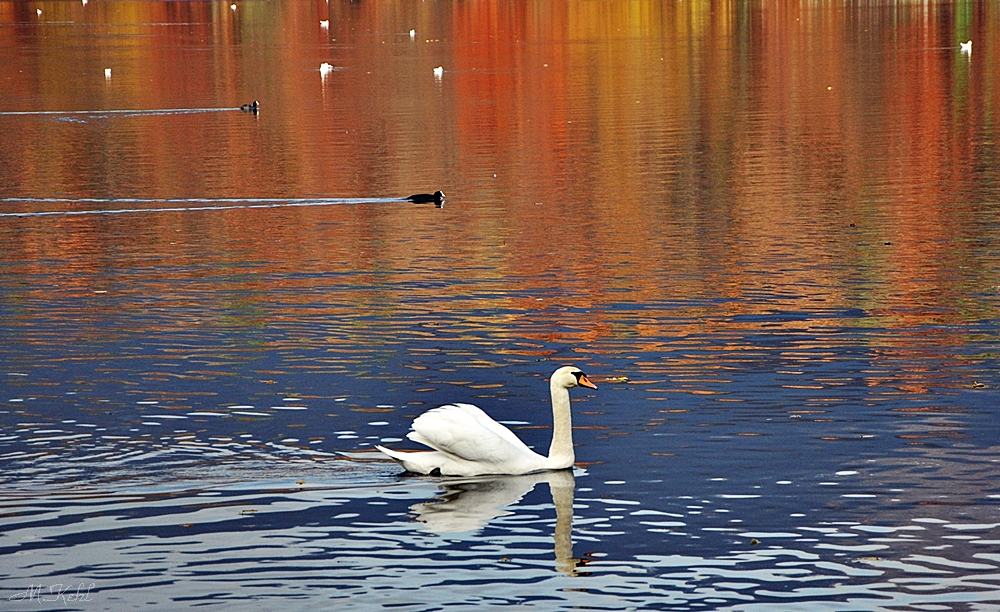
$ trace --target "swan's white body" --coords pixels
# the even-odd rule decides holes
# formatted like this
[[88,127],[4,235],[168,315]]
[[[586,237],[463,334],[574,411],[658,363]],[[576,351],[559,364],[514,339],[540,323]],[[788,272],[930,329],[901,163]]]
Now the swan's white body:
[[416,418],[407,437],[411,440],[430,447],[431,451],[400,452],[377,446],[378,450],[400,463],[407,471],[422,474],[437,474],[449,476],[471,476],[489,474],[513,475],[572,467],[575,457],[573,449],[569,389],[578,386],[597,389],[578,368],[567,366],[555,371],[550,380],[550,387],[553,416],[553,434],[548,456],[543,456],[531,450],[506,427],[495,421],[475,405],[456,403],[432,409]]

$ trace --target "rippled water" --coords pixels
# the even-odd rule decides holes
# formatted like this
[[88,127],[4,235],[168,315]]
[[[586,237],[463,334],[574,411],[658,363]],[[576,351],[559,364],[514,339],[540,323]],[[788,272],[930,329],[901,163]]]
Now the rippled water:
[[[988,3],[747,4],[743,3],[463,3],[91,2],[0,3],[0,524],[0,609],[272,609],[985,610],[1000,607],[1000,241],[1000,164],[996,153],[1000,12]],[[583,367],[600,390],[573,390],[576,470],[517,477],[452,479],[401,476],[372,446],[412,447],[403,437],[417,413],[450,401],[476,402],[539,450],[550,440],[546,376],[565,362]],[[399,197],[438,188],[449,194],[444,206],[412,204]],[[258,115],[235,110],[255,98],[262,104]],[[971,56],[957,46],[974,38]]]

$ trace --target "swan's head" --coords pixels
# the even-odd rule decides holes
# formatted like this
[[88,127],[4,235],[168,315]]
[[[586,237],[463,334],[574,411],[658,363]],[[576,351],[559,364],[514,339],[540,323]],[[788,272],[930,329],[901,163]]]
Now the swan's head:
[[578,386],[581,386],[597,390],[597,386],[589,380],[585,374],[578,368],[574,366],[565,366],[556,370],[551,377],[551,383],[568,389]]

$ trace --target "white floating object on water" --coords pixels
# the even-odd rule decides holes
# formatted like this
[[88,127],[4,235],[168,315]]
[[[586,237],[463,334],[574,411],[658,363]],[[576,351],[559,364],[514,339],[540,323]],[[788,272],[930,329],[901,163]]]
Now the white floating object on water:
[[[480,474],[525,474],[538,471],[571,467],[574,461],[572,436],[570,425],[570,389],[577,386],[598,389],[580,371],[571,366],[564,366],[554,372],[550,378],[550,391],[553,417],[552,442],[548,456],[539,455],[520,442],[516,435],[499,422],[493,420],[479,408],[469,404],[448,405],[425,412],[413,421],[413,433],[407,436],[412,440],[430,447],[431,451],[402,453],[376,445],[379,451],[400,463],[408,471],[429,474],[470,476]],[[612,502],[616,505],[640,503],[619,499]]]
[[329,73],[333,71],[334,67],[329,63],[323,62],[320,66],[320,71],[321,77],[325,78]]
[[111,79],[112,73],[112,69],[110,68],[105,68],[104,73],[105,78],[107,79]]
[[964,43],[960,43],[961,52],[971,55],[972,49],[972,41],[970,40]]
[[36,12],[39,17],[42,15],[42,11],[39,7],[39,9],[36,9]]
[[87,5],[88,1],[89,0],[80,0],[82,1],[82,5],[85,6]]
[[416,34],[416,33],[415,29],[411,29],[409,32],[409,35],[411,39],[414,39]]
[[230,5],[230,7],[232,11],[236,11],[237,9],[237,5],[234,3]]
[[329,20],[320,20],[319,24],[321,28],[328,29],[329,27]]
[[433,74],[436,79],[441,79],[443,75],[444,71],[443,66],[439,66],[433,69]]

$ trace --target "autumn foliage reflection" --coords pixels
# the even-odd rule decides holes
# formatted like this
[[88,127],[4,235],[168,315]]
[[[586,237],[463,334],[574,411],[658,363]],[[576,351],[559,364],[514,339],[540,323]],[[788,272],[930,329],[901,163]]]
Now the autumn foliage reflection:
[[[577,335],[556,324],[538,329],[549,313],[563,322],[580,308],[587,314],[568,326],[588,330],[581,341],[621,333],[611,304],[646,304],[650,315],[627,332],[662,338],[671,318],[695,321],[785,310],[858,308],[891,326],[981,317],[990,309],[959,297],[986,290],[993,264],[975,244],[998,221],[997,211],[979,205],[996,197],[997,70],[1000,11],[993,3],[687,2],[328,2],[93,2],[0,2],[0,73],[4,110],[228,108],[259,98],[259,117],[235,112],[70,120],[0,116],[0,188],[5,196],[119,197],[389,196],[442,188],[453,198],[445,212],[379,207],[58,220],[7,220],[19,233],[0,255],[28,273],[42,260],[71,261],[65,285],[88,291],[108,266],[255,265],[272,283],[258,279],[261,302],[324,300],[324,295],[286,291],[295,272],[371,274],[371,285],[351,288],[359,276],[323,281],[359,292],[352,305],[393,310],[414,297],[448,301],[449,307],[539,313],[521,335],[534,341]],[[958,52],[958,41],[979,40],[971,57]],[[11,202],[3,210],[29,210],[38,205]],[[335,66],[329,74],[318,73],[321,61]],[[672,310],[683,299],[692,311]]]

